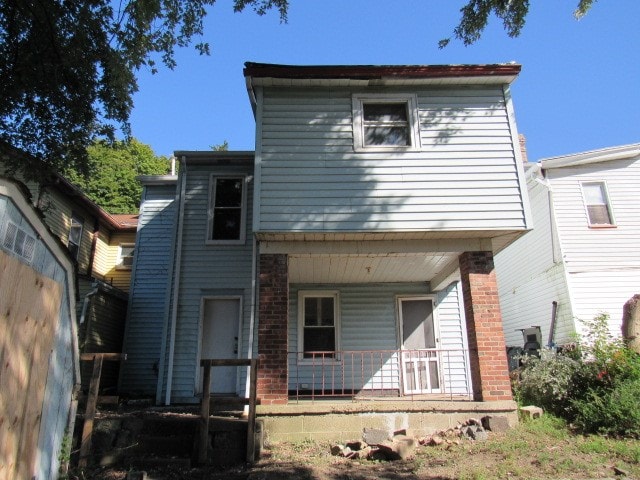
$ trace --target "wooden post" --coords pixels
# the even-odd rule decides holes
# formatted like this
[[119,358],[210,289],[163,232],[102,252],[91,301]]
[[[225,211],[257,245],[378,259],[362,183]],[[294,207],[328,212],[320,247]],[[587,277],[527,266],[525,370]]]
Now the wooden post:
[[258,359],[252,359],[250,363],[250,384],[249,407],[247,439],[247,456],[246,458],[247,462],[253,462],[255,459],[255,428],[256,406],[257,384],[257,373]]
[[202,360],[201,364],[204,370],[203,375],[203,382],[201,408],[200,428],[200,432],[198,448],[198,463],[203,464],[207,463],[207,453],[209,441],[209,431],[210,389],[211,379],[211,360]]
[[91,379],[89,393],[84,420],[81,442],[79,465],[82,468],[87,466],[91,447],[91,439],[96,409],[103,359],[102,355],[96,354],[93,359],[93,373]]

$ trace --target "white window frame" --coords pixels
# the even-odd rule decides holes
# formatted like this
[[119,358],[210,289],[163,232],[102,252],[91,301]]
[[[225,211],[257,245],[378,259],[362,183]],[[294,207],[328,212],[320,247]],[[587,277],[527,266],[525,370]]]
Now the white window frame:
[[[221,174],[211,173],[209,180],[209,194],[207,212],[207,227],[206,231],[205,244],[210,245],[244,245],[246,242],[246,221],[247,199],[247,179],[246,175]],[[241,180],[242,188],[240,230],[238,239],[221,239],[217,240],[212,238],[212,232],[214,217],[214,207],[216,183],[218,179],[236,179]]]
[[[594,180],[592,181],[586,181],[580,182],[581,189],[587,222],[590,228],[610,228],[616,226],[614,215],[606,182],[601,180]],[[592,223],[589,213],[589,205],[601,205],[599,204],[588,204],[585,192],[585,186],[597,185],[601,187],[610,222],[611,223]]]
[[[69,230],[67,242],[67,247],[73,258],[77,261],[80,256],[80,252],[84,230],[84,218],[76,212],[72,212],[71,216],[69,220]],[[72,242],[72,233],[75,229],[79,229],[78,244]],[[71,250],[71,244],[78,248],[75,253]]]
[[[118,247],[118,255],[117,259],[116,270],[131,270],[133,265],[133,261],[135,254],[135,243],[121,243]],[[128,255],[124,256],[122,250],[126,248],[132,248],[132,255]],[[127,265],[123,264],[124,258],[132,257],[132,261],[131,265]]]
[[[355,151],[417,151],[421,149],[419,116],[417,95],[413,94],[353,94],[352,99],[353,130],[354,138],[354,147]],[[389,104],[406,103],[410,145],[365,145],[364,122],[364,105],[369,103],[382,104],[388,103]]]
[[[329,297],[333,298],[334,306],[334,338],[335,352],[341,351],[341,329],[340,306],[340,295],[338,290],[300,290],[298,293],[298,342],[297,346],[298,354],[298,363],[313,363],[313,358],[304,358],[304,338],[305,298],[322,298]],[[333,358],[325,358],[324,364],[340,363],[340,356],[337,352]]]

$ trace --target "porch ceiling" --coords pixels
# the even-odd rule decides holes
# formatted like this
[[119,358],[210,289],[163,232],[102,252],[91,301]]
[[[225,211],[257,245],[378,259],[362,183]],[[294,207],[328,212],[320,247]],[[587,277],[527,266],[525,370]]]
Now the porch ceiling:
[[289,256],[289,282],[294,283],[376,283],[399,282],[426,282],[436,279],[439,285],[445,278],[449,282],[456,279],[458,257],[457,253],[389,253],[387,254],[307,254]]

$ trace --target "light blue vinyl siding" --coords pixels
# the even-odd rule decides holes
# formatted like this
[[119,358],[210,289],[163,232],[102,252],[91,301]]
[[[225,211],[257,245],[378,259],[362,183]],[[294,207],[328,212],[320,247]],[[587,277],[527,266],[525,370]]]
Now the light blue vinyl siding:
[[136,255],[133,268],[127,322],[123,350],[128,356],[121,369],[120,388],[124,391],[132,394],[155,395],[157,383],[157,374],[164,322],[166,322],[166,300],[168,293],[171,268],[170,261],[174,235],[176,209],[175,204],[175,185],[147,185],[144,189],[141,205],[136,242]]
[[[240,321],[241,331],[239,341],[241,358],[247,358],[251,307],[252,236],[251,227],[252,183],[247,184],[245,204],[247,208],[245,243],[237,245],[224,245],[206,244],[209,197],[209,180],[211,174],[244,176],[249,177],[253,174],[253,165],[230,165],[190,164],[187,159],[187,175],[180,275],[180,285],[171,398],[172,402],[179,401],[185,402],[194,401],[200,389],[200,371],[198,367],[200,346],[201,301],[205,297],[241,297],[242,317]],[[246,372],[245,368],[240,368],[238,374],[238,393],[244,395]]]
[[[288,338],[289,364],[289,388],[294,391],[298,385],[302,389],[314,383],[314,368],[308,360],[298,361],[295,353],[298,352],[298,292],[302,290],[320,290],[339,291],[341,325],[340,334],[340,350],[345,351],[377,351],[384,352],[365,357],[366,361],[362,363],[359,355],[345,355],[342,361],[327,367],[331,375],[340,376],[345,370],[345,388],[373,388],[399,388],[398,383],[389,383],[390,379],[398,378],[397,366],[398,360],[396,351],[399,347],[397,305],[397,296],[414,296],[429,295],[428,287],[423,284],[390,283],[386,284],[344,284],[340,285],[294,284],[290,286]],[[434,306],[439,322],[440,349],[451,350],[450,354],[441,354],[441,368],[444,381],[452,386],[453,393],[468,393],[470,383],[468,379],[468,356],[462,351],[466,346],[466,329],[458,296],[459,286],[455,283],[435,294]],[[317,389],[320,369],[315,367]],[[360,381],[362,375],[364,383]]]
[[[351,88],[320,89],[264,88],[259,147],[260,208],[258,225],[261,232],[395,231],[524,229],[525,225],[524,207],[519,184],[513,141],[514,126],[509,114],[502,86],[423,88],[417,91],[422,151],[400,152],[355,152],[353,144],[352,109],[352,94],[366,92]],[[406,90],[388,88],[380,91],[367,89],[366,93],[406,93]]]

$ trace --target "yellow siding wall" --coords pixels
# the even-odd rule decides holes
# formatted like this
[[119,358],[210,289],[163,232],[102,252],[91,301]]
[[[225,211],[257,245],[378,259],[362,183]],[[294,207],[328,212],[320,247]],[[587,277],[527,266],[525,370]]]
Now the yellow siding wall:
[[135,241],[135,232],[125,233],[115,233],[109,239],[104,232],[100,232],[97,244],[93,268],[93,275],[121,290],[128,292],[131,274],[131,269],[122,269],[116,268],[118,260],[119,248],[120,244],[133,244]]
[[83,209],[79,208],[61,195],[57,195],[55,191],[47,190],[42,195],[38,206],[43,212],[45,216],[45,221],[54,234],[59,237],[64,245],[68,244],[69,233],[72,213],[75,212],[83,218],[84,222],[81,241],[77,260],[78,264],[78,274],[88,274],[94,225],[94,217]]

